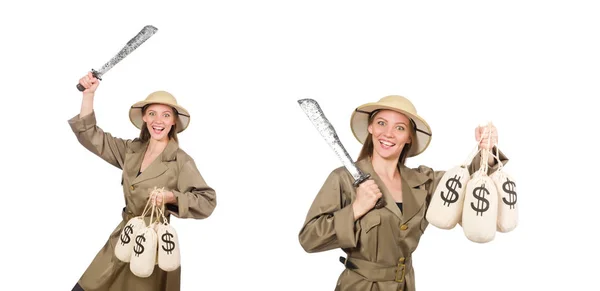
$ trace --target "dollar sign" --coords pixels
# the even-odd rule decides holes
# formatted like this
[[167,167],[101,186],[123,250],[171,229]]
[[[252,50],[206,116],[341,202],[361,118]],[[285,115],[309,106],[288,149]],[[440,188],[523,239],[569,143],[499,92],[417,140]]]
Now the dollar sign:
[[144,247],[141,243],[146,241],[146,240],[144,236],[146,234],[141,234],[136,237],[136,241],[137,245],[134,248],[135,255],[138,256],[144,252]]
[[129,234],[132,234],[133,232],[133,224],[130,224],[126,226],[123,233],[120,238],[122,246],[123,245],[127,244],[130,242],[130,238]]
[[478,199],[476,207],[471,201],[471,208],[477,212],[476,215],[479,216],[483,216],[483,212],[487,211],[489,208],[489,202],[485,197],[485,195],[490,195],[489,191],[485,188],[485,184],[483,184],[479,187],[476,187],[473,191],[473,196]]
[[502,198],[503,202],[508,205],[510,209],[514,209],[514,205],[516,204],[517,200],[517,194],[515,190],[516,184],[512,181],[510,181],[507,177],[507,181],[503,183],[502,187],[504,191],[505,192],[509,194],[509,197],[508,202],[505,197]]
[[167,254],[171,254],[175,247],[175,243],[172,241],[171,240],[173,237],[174,236],[167,231],[165,231],[166,233],[161,236],[161,237],[163,241],[168,247],[166,249],[164,245],[162,246],[163,250],[167,252]]
[[445,198],[444,193],[445,192],[441,191],[441,197],[445,202],[443,203],[449,207],[452,203],[453,203],[457,201],[459,196],[457,190],[456,192],[456,187],[460,188],[463,186],[462,185],[459,180],[461,177],[456,178],[458,177],[455,174],[454,178],[450,178],[450,179],[446,181],[446,186],[448,190],[446,197]]

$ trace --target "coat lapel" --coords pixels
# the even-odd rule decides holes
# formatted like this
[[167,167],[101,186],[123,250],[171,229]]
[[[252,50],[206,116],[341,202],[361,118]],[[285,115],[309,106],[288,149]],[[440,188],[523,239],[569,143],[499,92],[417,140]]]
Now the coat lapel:
[[168,170],[166,163],[176,159],[176,152],[178,148],[177,142],[171,139],[159,157],[158,157],[137,177],[143,158],[148,146],[148,142],[139,144],[141,145],[133,150],[130,160],[130,166],[127,170],[132,185],[160,176]]
[[402,219],[402,213],[400,210],[391,194],[388,190],[383,182],[374,170],[370,158],[366,158],[358,162],[357,165],[362,171],[371,175],[371,179],[373,179],[381,190],[385,203],[384,207],[396,215],[400,219]]
[[426,175],[421,173],[416,170],[408,168],[404,165],[399,165],[402,182],[403,207],[404,211],[403,220],[405,222],[411,219],[418,212],[425,202],[427,197],[427,191],[418,187],[431,179]]
[[144,143],[137,141],[133,141],[130,147],[131,152],[127,155],[125,165],[125,170],[131,185],[136,178],[139,170],[141,166],[142,160],[148,145],[148,142]]

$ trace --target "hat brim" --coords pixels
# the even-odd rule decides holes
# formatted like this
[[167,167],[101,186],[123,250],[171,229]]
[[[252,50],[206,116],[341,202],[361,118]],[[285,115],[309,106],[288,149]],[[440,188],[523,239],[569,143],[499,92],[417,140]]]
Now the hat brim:
[[129,113],[129,117],[134,126],[141,130],[144,123],[142,117],[142,110],[145,106],[153,104],[161,104],[173,107],[177,112],[177,118],[176,122],[177,126],[177,133],[184,131],[188,126],[190,122],[190,115],[188,111],[184,108],[177,104],[162,102],[144,101],[140,101],[131,106]]
[[411,148],[407,155],[409,157],[415,156],[423,152],[428,146],[431,140],[432,135],[431,128],[423,118],[415,114],[397,108],[376,103],[368,103],[355,109],[351,117],[351,129],[356,139],[362,144],[364,143],[368,135],[368,120],[371,113],[377,110],[383,110],[385,109],[395,111],[404,114],[414,122],[416,133],[416,140],[412,140]]

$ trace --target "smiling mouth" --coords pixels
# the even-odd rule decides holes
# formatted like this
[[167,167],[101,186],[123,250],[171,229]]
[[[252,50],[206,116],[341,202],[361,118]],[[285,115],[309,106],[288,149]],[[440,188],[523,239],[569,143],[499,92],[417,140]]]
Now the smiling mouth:
[[161,133],[164,129],[164,127],[158,126],[152,126],[153,131],[156,133]]
[[379,143],[385,148],[390,148],[396,145],[395,143],[391,143],[391,142],[384,140],[379,140]]

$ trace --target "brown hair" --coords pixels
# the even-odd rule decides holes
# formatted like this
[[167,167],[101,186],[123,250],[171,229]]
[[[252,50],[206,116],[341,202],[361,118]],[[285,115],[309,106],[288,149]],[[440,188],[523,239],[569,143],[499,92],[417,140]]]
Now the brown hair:
[[[174,112],[175,123],[171,128],[168,134],[168,138],[174,140],[178,143],[177,132],[177,119],[178,113],[176,109],[172,107],[171,107]],[[139,138],[140,141],[144,143],[150,140],[151,136],[148,130],[146,122],[143,122],[140,133]],[[146,104],[142,109],[142,116],[144,116],[146,112],[146,110],[150,104]]]
[[[416,138],[416,129],[415,131],[416,126],[413,120],[407,117],[410,121],[410,131],[411,143],[407,143],[405,144],[398,160],[398,164],[404,165],[406,159],[411,148],[412,143]],[[372,139],[372,134],[369,132],[363,144],[363,146],[360,152],[357,161],[368,157],[372,158],[373,151],[374,149],[374,145]],[[370,115],[368,121],[369,126],[373,122],[374,118],[380,110],[374,110]]]

